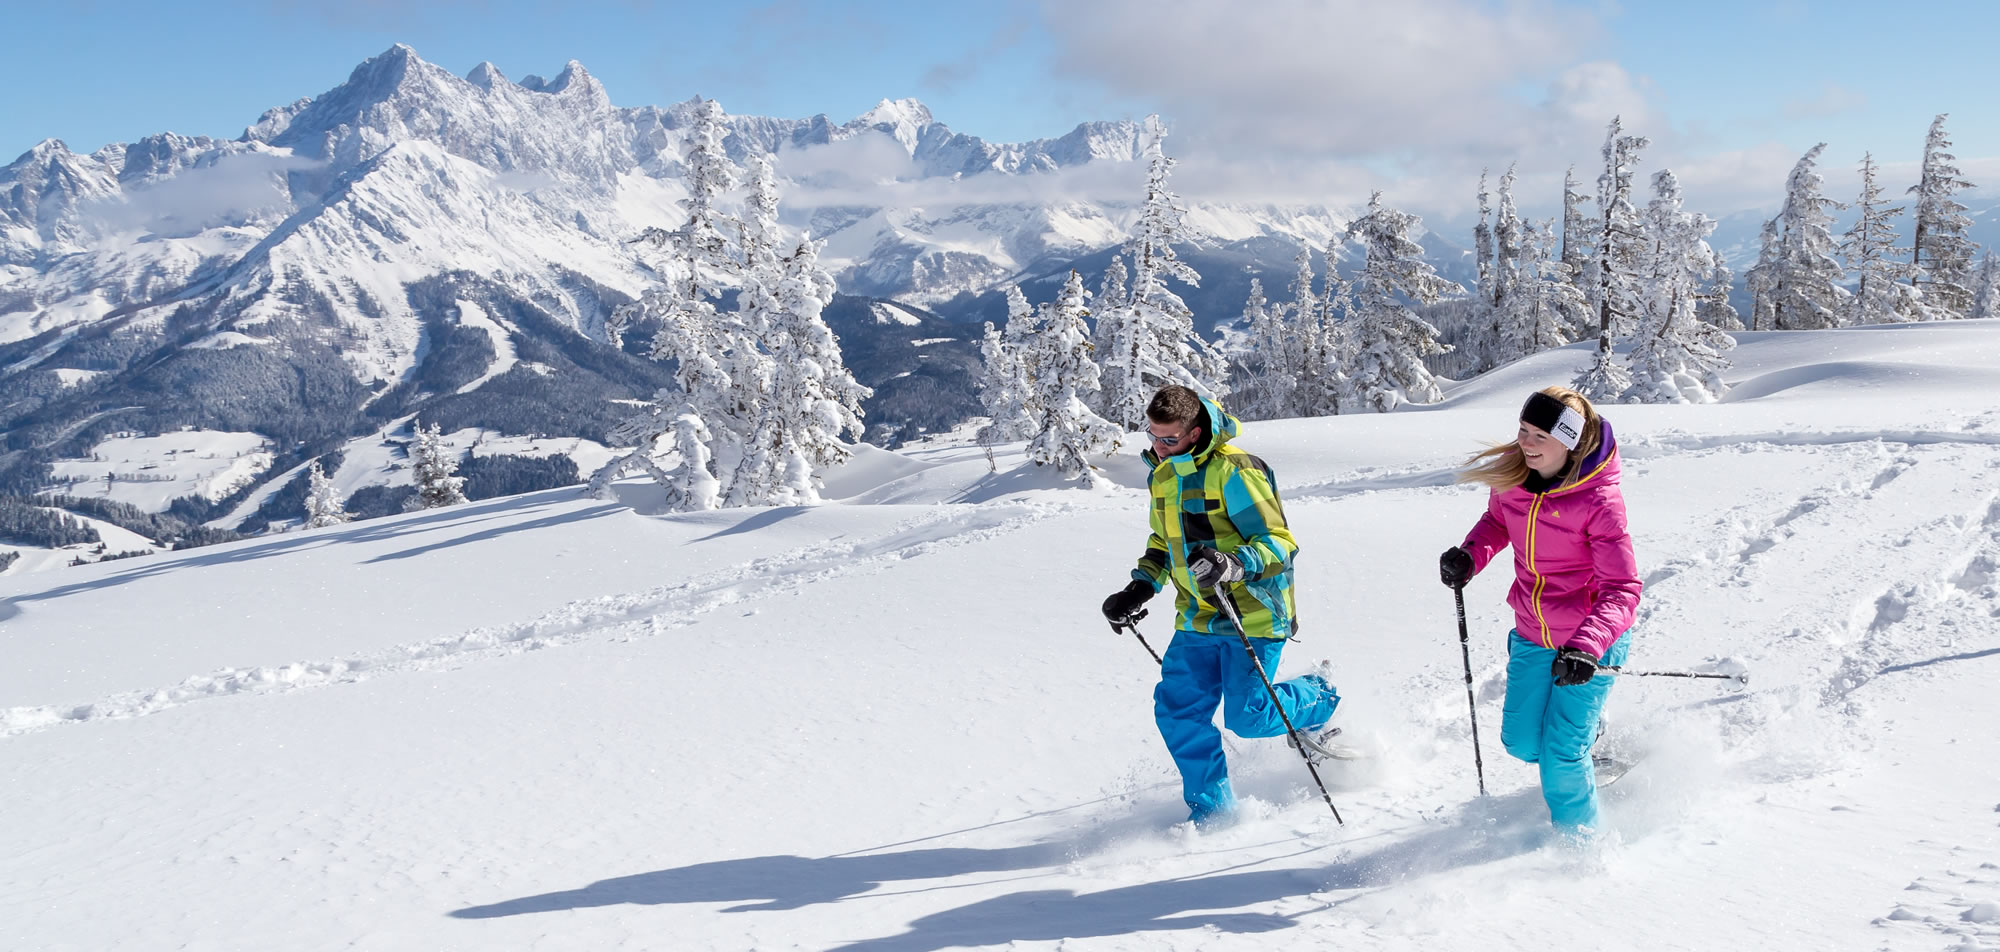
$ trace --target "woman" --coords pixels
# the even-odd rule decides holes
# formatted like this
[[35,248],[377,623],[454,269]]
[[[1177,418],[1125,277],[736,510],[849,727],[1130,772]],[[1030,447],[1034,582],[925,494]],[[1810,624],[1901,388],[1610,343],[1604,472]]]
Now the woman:
[[1612,677],[1594,678],[1600,665],[1622,665],[1641,590],[1621,492],[1617,449],[1611,427],[1582,395],[1561,387],[1550,387],[1530,396],[1521,411],[1517,440],[1474,455],[1459,479],[1491,487],[1486,511],[1462,543],[1440,556],[1444,584],[1459,589],[1508,545],[1514,546],[1515,581],[1507,597],[1517,622],[1510,636],[1502,744],[1517,759],[1539,765],[1543,794],[1557,829],[1585,838],[1601,829],[1590,751]]

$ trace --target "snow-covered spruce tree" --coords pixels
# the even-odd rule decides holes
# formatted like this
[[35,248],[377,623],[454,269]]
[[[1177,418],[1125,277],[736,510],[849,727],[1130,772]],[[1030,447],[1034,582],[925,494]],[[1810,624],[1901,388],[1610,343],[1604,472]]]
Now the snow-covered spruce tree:
[[1740,332],[1746,329],[1730,297],[1735,275],[1717,254],[1712,275],[1697,303],[1697,320],[1728,333]]
[[[1136,323],[1152,334],[1152,357],[1156,362],[1148,389],[1171,383],[1184,384],[1203,396],[1220,397],[1226,394],[1227,361],[1212,343],[1200,337],[1194,328],[1192,311],[1166,283],[1170,279],[1199,288],[1200,275],[1174,252],[1173,242],[1189,243],[1185,222],[1186,212],[1168,183],[1175,162],[1164,153],[1166,130],[1156,115],[1147,119],[1148,144],[1148,182],[1137,231],[1124,248],[1133,261],[1131,300]],[[1143,413],[1129,423],[1144,426]]]
[[[712,471],[710,448],[712,434],[690,401],[677,388],[658,389],[647,405],[612,429],[607,438],[611,445],[633,447],[604,465],[591,478],[586,493],[599,498],[612,498],[610,483],[630,468],[646,472],[667,491],[666,507],[670,511],[693,511],[717,508],[721,499],[721,484]],[[670,471],[658,461],[667,452],[677,452],[678,464]],[[659,445],[672,436],[670,448]],[[675,400],[681,401],[677,408],[669,410]]]
[[1494,237],[1495,237],[1494,294],[1492,301],[1496,309],[1506,307],[1507,299],[1520,279],[1522,248],[1522,222],[1518,214],[1512,192],[1516,181],[1516,168],[1511,164],[1498,182]]
[[1315,276],[1312,265],[1310,248],[1302,244],[1297,259],[1295,277],[1289,288],[1292,298],[1286,312],[1290,315],[1289,341],[1280,345],[1284,371],[1293,375],[1289,399],[1276,414],[1281,417],[1312,415],[1303,409],[1307,401],[1300,390],[1310,382],[1302,378],[1306,367],[1313,364],[1310,357],[1320,345],[1317,336],[1325,306],[1322,296],[1314,291]]
[[[767,155],[751,160],[744,219],[724,215],[717,202],[734,184],[737,175],[723,150],[722,110],[712,100],[699,106],[684,149],[689,219],[675,230],[648,229],[641,239],[665,251],[666,284],[645,293],[635,310],[660,322],[650,355],[675,362],[678,394],[668,387],[616,432],[640,444],[633,452],[613,459],[590,482],[600,496],[620,473],[636,466],[668,486],[674,508],[817,502],[814,468],[846,459],[840,433],[859,434],[859,401],[869,395],[843,366],[836,339],[820,316],[832,293],[832,279],[818,264],[818,245],[808,239],[786,255],[780,241],[776,179]],[[667,435],[674,435],[681,467],[669,471],[652,458]],[[738,291],[733,309],[719,309],[726,290]]]
[[1531,222],[1522,223],[1517,282],[1499,312],[1502,349],[1496,356],[1496,365],[1570,343],[1572,332],[1588,309],[1588,304],[1556,250],[1559,231],[1553,219],[1538,228]]
[[1418,217],[1382,205],[1380,191],[1372,194],[1367,214],[1348,225],[1347,238],[1360,242],[1366,252],[1364,267],[1354,282],[1355,312],[1348,328],[1353,349],[1345,356],[1347,382],[1365,406],[1383,413],[1405,403],[1433,403],[1443,399],[1435,378],[1423,362],[1424,357],[1445,352],[1436,328],[1416,316],[1401,301],[1405,299],[1431,305],[1447,294],[1465,292],[1461,287],[1435,274],[1408,232],[1422,223]]
[[1310,369],[1324,365],[1324,322],[1329,301],[1312,287],[1312,248],[1299,247],[1298,269],[1292,278],[1291,301],[1266,308],[1266,320],[1252,327],[1252,352],[1259,366],[1254,380],[1261,393],[1254,397],[1256,421],[1318,414],[1316,392],[1326,381]]
[[1872,153],[1865,153],[1860,165],[1861,189],[1854,206],[1860,210],[1855,223],[1842,237],[1837,250],[1848,272],[1856,276],[1855,288],[1846,308],[1845,324],[1866,324],[1904,322],[1920,317],[1912,288],[1900,281],[1908,275],[1908,267],[1894,257],[1903,250],[1896,247],[1897,235],[1892,220],[1905,210],[1902,206],[1888,207],[1877,179],[1877,167],[1872,160]]
[[677,301],[690,303],[713,297],[740,272],[736,260],[728,254],[729,234],[741,230],[741,223],[721,210],[719,201],[737,185],[737,171],[724,149],[726,130],[720,105],[714,100],[703,100],[696,106],[689,134],[682,147],[683,182],[689,196],[678,203],[688,212],[688,218],[678,229],[669,230],[649,225],[636,241],[669,251],[673,263],[685,265],[679,277],[682,286],[653,290],[648,294],[662,299],[653,307],[641,306],[619,309],[607,324],[607,334],[616,346],[630,319],[646,312],[661,313]]
[[308,490],[305,506],[306,519],[303,527],[307,529],[317,529],[349,522],[354,517],[344,509],[344,505],[329,477],[322,470],[316,459],[308,470]]
[[1233,409],[1246,419],[1257,420],[1278,418],[1285,415],[1296,380],[1287,367],[1295,363],[1290,322],[1285,319],[1285,307],[1273,307],[1267,299],[1260,279],[1253,277],[1243,313],[1243,322],[1248,340],[1247,350],[1242,356],[1232,379]]
[[1575,389],[1593,399],[1613,399],[1630,387],[1631,381],[1625,369],[1613,356],[1614,342],[1632,333],[1639,311],[1639,262],[1644,250],[1643,228],[1630,196],[1640,152],[1651,143],[1646,137],[1622,135],[1622,119],[1615,117],[1609,124],[1602,152],[1606,168],[1599,178],[1597,244],[1593,260],[1595,291],[1590,296],[1597,313],[1598,347],[1592,365],[1575,380]]
[[[1344,232],[1331,238],[1323,256],[1327,266],[1320,293],[1310,296],[1313,306],[1300,318],[1301,322],[1292,329],[1296,382],[1293,388],[1293,406],[1289,416],[1307,417],[1334,415],[1356,408],[1360,403],[1351,384],[1349,361],[1353,328],[1348,320],[1355,312],[1353,286],[1339,276],[1340,247],[1346,240]],[[1311,275],[1308,258],[1300,277],[1310,287]]]
[[1144,390],[1144,384],[1135,355],[1136,346],[1130,334],[1132,323],[1127,316],[1129,309],[1128,271],[1121,255],[1114,253],[1101,280],[1093,311],[1095,318],[1092,334],[1092,343],[1101,371],[1101,388],[1092,405],[1101,415],[1116,422],[1122,420],[1136,401],[1141,413],[1151,394]]
[[2000,318],[2000,259],[1989,249],[1983,256],[1975,283],[1975,293],[1970,317],[1977,319],[1987,319]]
[[433,423],[427,426],[414,426],[414,438],[409,448],[412,476],[417,492],[404,507],[406,511],[438,508],[461,504],[468,501],[462,490],[466,478],[453,475],[458,467],[457,454],[443,441],[440,425]]
[[1591,201],[1591,197],[1577,190],[1573,165],[1566,171],[1563,189],[1563,209],[1560,259],[1591,306],[1593,321],[1595,316],[1595,302],[1591,294],[1595,284],[1586,273],[1589,264],[1594,258],[1597,241],[1593,218],[1583,210]]
[[[824,321],[823,312],[834,296],[835,280],[817,261],[823,243],[806,238],[791,253],[753,271],[761,305],[769,309],[755,323],[762,327],[772,369],[767,398],[761,404],[754,436],[725,492],[725,502],[734,505],[810,505],[820,502],[817,469],[846,462],[852,452],[842,440],[843,434],[858,439],[862,432],[861,404],[873,391],[859,384],[845,366],[837,337]],[[774,202],[769,232],[776,234]]]
[[1441,333],[1449,336],[1455,341],[1454,348],[1467,362],[1468,369],[1476,375],[1497,364],[1502,349],[1500,323],[1496,302],[1501,296],[1495,251],[1495,230],[1491,222],[1490,194],[1487,182],[1488,170],[1482,168],[1477,195],[1479,217],[1474,229],[1474,254],[1476,263],[1477,285],[1473,294],[1430,316],[1436,320]]
[[1788,179],[1786,202],[1775,220],[1779,229],[1778,264],[1773,277],[1772,315],[1775,330],[1822,329],[1839,326],[1846,311],[1847,291],[1840,284],[1845,271],[1834,257],[1835,243],[1830,229],[1833,219],[1830,211],[1844,206],[1821,193],[1823,178],[1814,167],[1826,144],[1821,142],[1801,157]]
[[1091,411],[1085,398],[1099,389],[1099,370],[1093,359],[1086,320],[1089,315],[1088,294],[1078,273],[1073,269],[1057,298],[1044,307],[1044,315],[1030,343],[1029,359],[1035,368],[1033,406],[1038,416],[1037,429],[1027,445],[1027,456],[1037,464],[1053,466],[1065,479],[1083,478],[1088,485],[1096,480],[1092,459],[1112,456],[1121,444],[1122,429]]
[[1480,217],[1473,236],[1479,281],[1476,294],[1435,311],[1442,330],[1448,331],[1456,342],[1455,347],[1472,373],[1480,373],[1518,356],[1516,342],[1505,328],[1508,298],[1515,285],[1521,281],[1522,227],[1511,192],[1517,175],[1512,165],[1498,182],[1497,211],[1490,210],[1486,171],[1482,169],[1478,198]]
[[1489,304],[1495,302],[1494,275],[1494,232],[1490,222],[1491,212],[1487,179],[1489,170],[1482,168],[1476,197],[1479,217],[1474,229],[1474,249],[1477,277],[1476,296]]
[[[724,315],[715,306],[726,290],[744,285],[745,265],[728,236],[745,232],[745,223],[723,212],[719,202],[738,182],[738,172],[724,150],[723,111],[714,100],[699,103],[682,150],[687,219],[675,230],[648,227],[637,241],[662,251],[665,282],[644,292],[639,301],[616,314],[606,329],[614,343],[635,317],[650,316],[660,323],[648,353],[656,360],[675,360],[678,391],[664,388],[611,435],[620,444],[633,439],[635,451],[612,458],[590,481],[590,493],[608,498],[610,483],[629,469],[645,470],[668,487],[689,509],[713,508],[721,499],[703,497],[694,489],[720,482],[714,475],[733,471],[756,424],[756,410],[771,371],[758,346],[759,329],[744,325],[742,308]],[[702,475],[666,469],[652,460],[661,437],[676,430],[678,418],[692,413],[710,439]]]
[[1168,185],[1173,162],[1164,152],[1165,127],[1155,115],[1145,121],[1148,180],[1135,234],[1121,250],[1132,259],[1131,282],[1127,308],[1109,307],[1101,319],[1115,325],[1107,336],[1118,353],[1103,355],[1109,375],[1123,377],[1116,384],[1116,402],[1107,405],[1107,417],[1130,430],[1145,425],[1144,407],[1154,389],[1167,384],[1185,385],[1205,396],[1218,397],[1226,393],[1227,362],[1215,346],[1197,335],[1191,309],[1166,285],[1169,278],[1198,288],[1201,276],[1174,252],[1173,242],[1187,243],[1185,211]]
[[1018,286],[1009,286],[1005,292],[1008,314],[1005,325],[999,329],[987,321],[981,344],[983,373],[978,385],[982,404],[990,421],[980,432],[980,439],[992,443],[1004,443],[1029,438],[1035,431],[1035,416],[1030,409],[1035,371],[1026,348],[1031,346],[1036,331],[1037,316]]
[[1644,226],[1648,240],[1642,293],[1643,323],[1628,357],[1633,382],[1620,397],[1626,402],[1661,403],[1709,403],[1719,398],[1725,389],[1720,373],[1730,365],[1721,354],[1734,347],[1735,341],[1720,329],[1697,319],[1698,298],[1705,283],[1712,277],[1717,257],[1705,240],[1717,223],[1703,214],[1684,212],[1678,181],[1670,170],[1662,170],[1653,177],[1654,196],[1645,213]]
[[1775,301],[1778,284],[1777,279],[1781,263],[1779,226],[1776,219],[1765,221],[1760,234],[1760,251],[1758,261],[1745,274],[1745,284],[1752,301],[1752,312],[1749,326],[1751,331],[1767,331],[1775,328]]
[[1907,191],[1917,196],[1914,212],[1913,265],[1917,269],[1916,282],[1931,320],[1964,317],[1972,305],[1972,269],[1976,247],[1967,234],[1972,222],[1964,213],[1968,208],[1954,198],[1957,192],[1973,187],[1954,164],[1956,157],[1947,151],[1952,146],[1944,126],[1948,113],[1936,116],[1927,135],[1919,182]]

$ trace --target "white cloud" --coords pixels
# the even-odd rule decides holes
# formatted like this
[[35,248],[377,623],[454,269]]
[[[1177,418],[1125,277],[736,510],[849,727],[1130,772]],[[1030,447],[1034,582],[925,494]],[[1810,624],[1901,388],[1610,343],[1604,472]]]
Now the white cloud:
[[1482,167],[1497,175],[1510,163],[1519,163],[1522,203],[1559,205],[1563,170],[1573,163],[1594,191],[1595,163],[1609,119],[1621,115],[1627,130],[1660,139],[1669,132],[1648,80],[1603,57],[1605,34],[1595,9],[1543,0],[1408,0],[1393,4],[1348,0],[1267,0],[1247,7],[1194,0],[1102,0],[1087,5],[1048,2],[1043,6],[1059,71],[1159,109],[1176,130],[1168,150],[1183,160],[1177,187],[1189,199],[1296,201],[1353,207],[1379,187],[1389,203],[1420,213],[1450,217],[1469,212]]
[[254,151],[220,155],[213,161],[187,168],[160,182],[126,189],[121,198],[107,200],[99,207],[104,220],[115,228],[142,230],[165,234],[186,234],[222,224],[250,220],[281,213],[290,206],[290,196],[285,184],[285,172],[314,167],[321,163],[280,153]]
[[889,135],[863,134],[829,143],[799,148],[783,147],[777,158],[778,172],[796,182],[809,183],[822,187],[861,186],[914,178],[919,172],[909,152]]
[[1095,81],[1119,94],[1156,103],[1211,146],[1361,156],[1415,149],[1495,147],[1519,141],[1522,122],[1538,110],[1521,94],[1584,58],[1601,34],[1592,14],[1538,0],[1407,0],[1393,4],[1356,0],[1269,0],[1246,6],[1191,0],[1103,0],[1089,4],[1045,4],[1059,71]]
[[[1057,203],[1066,201],[1135,202],[1143,196],[1143,167],[1132,163],[1098,162],[1049,173],[1001,174],[920,178],[908,155],[886,137],[869,135],[834,144],[780,153],[778,169],[790,182],[780,197],[784,207],[803,209],[850,206],[926,207],[1024,203]],[[857,165],[842,166],[843,159],[859,157]]]

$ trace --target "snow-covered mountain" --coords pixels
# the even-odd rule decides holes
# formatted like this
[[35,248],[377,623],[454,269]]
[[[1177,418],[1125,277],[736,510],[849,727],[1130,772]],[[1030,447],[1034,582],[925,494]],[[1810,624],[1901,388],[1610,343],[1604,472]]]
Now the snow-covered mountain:
[[[197,430],[264,434],[282,465],[378,436],[419,412],[496,435],[602,438],[621,400],[646,395],[664,379],[660,368],[603,344],[606,315],[647,287],[652,273],[629,240],[646,226],[675,224],[683,192],[677,151],[694,103],[623,108],[575,61],[554,77],[510,81],[487,63],[460,78],[399,45],[365,62],[331,91],[265,112],[235,141],[163,134],[83,155],[46,140],[0,171],[0,426],[17,452],[0,457],[0,491],[32,492],[48,484],[47,463],[82,455],[111,434]],[[1089,122],[1058,138],[997,144],[952,131],[915,100],[888,101],[853,121],[732,117],[727,145],[735,157],[778,152],[791,226],[828,240],[827,261],[849,295],[900,301],[959,321],[974,315],[981,295],[1123,241],[1142,187],[1136,123]],[[1194,202],[1195,237],[1224,250],[1247,242],[1323,244],[1337,217],[1325,208],[1205,206]],[[970,381],[961,374],[934,378],[952,383],[949,407],[964,404]],[[910,339],[965,338],[967,331],[941,325]],[[904,372],[856,363],[865,384]],[[879,432],[911,432],[915,418],[896,418]]]

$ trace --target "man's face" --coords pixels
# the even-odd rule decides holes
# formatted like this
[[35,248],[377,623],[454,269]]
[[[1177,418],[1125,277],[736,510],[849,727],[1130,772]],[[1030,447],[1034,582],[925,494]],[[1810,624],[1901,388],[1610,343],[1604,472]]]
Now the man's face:
[[1155,450],[1162,456],[1182,455],[1192,449],[1200,434],[1200,427],[1194,424],[1162,423],[1149,421],[1148,432]]

